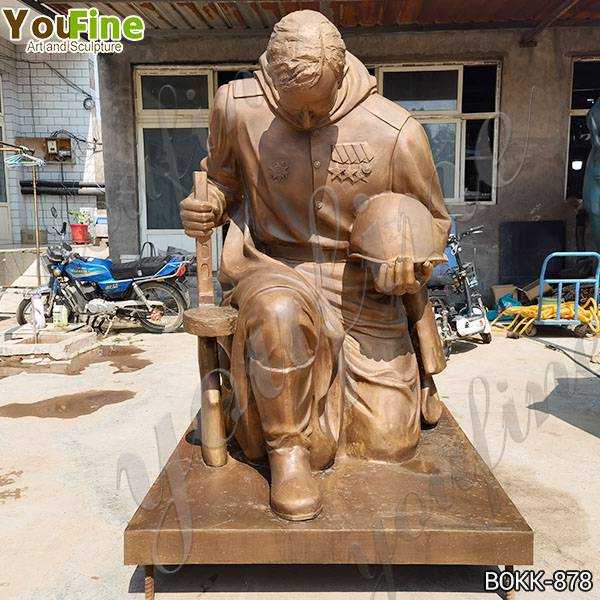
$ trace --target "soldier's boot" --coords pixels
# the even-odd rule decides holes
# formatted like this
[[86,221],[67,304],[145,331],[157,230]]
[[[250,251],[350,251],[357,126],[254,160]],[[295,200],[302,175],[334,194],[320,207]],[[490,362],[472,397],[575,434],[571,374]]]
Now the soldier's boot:
[[322,498],[319,486],[311,472],[309,451],[300,445],[268,450],[271,475],[270,504],[272,509],[278,516],[291,521],[298,521],[309,520],[317,516],[322,511]]
[[260,418],[271,469],[271,505],[275,513],[286,519],[296,521],[314,518],[321,510],[322,502],[319,487],[311,472],[310,453],[311,414],[313,399],[312,373],[318,336],[315,325],[300,296],[292,291],[279,288],[261,293],[254,299],[252,309],[257,312],[248,321],[248,372],[256,405]]

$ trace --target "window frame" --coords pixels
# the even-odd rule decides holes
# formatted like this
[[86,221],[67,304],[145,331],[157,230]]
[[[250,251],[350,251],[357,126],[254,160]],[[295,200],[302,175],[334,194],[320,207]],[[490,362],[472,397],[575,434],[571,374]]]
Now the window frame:
[[[590,109],[572,109],[573,97],[573,89],[575,73],[575,66],[577,62],[596,62],[600,63],[600,55],[595,55],[591,56],[572,56],[570,67],[571,68],[569,94],[569,108],[567,134],[566,153],[565,159],[564,196],[566,200],[569,180],[569,172],[570,166],[569,161],[571,145],[572,121],[573,117],[586,117]],[[585,164],[583,168],[585,169]]]
[[440,65],[428,64],[422,66],[416,65],[398,66],[380,66],[378,74],[378,93],[383,96],[383,81],[385,73],[404,72],[450,71],[457,71],[457,110],[433,111],[414,111],[415,118],[420,117],[435,117],[443,115],[454,116],[459,115],[461,111],[459,110],[462,106],[463,82],[463,75],[464,71],[461,67],[462,65],[445,63]]
[[[208,122],[208,113],[212,105],[214,94],[213,75],[213,71],[202,66],[196,67],[168,65],[148,67],[140,66],[135,68],[135,113],[139,120],[159,122],[182,120],[188,119],[193,120],[199,118]],[[142,100],[142,77],[149,76],[166,75],[164,74],[179,76],[207,76],[208,105],[206,108],[192,109],[147,109],[143,108]]]
[[[144,129],[166,128],[209,128],[209,114],[214,95],[213,71],[203,66],[194,67],[188,66],[166,65],[164,66],[139,66],[134,68],[135,109],[138,176],[139,218],[141,238],[145,241],[149,233],[157,235],[179,235],[184,229],[148,229],[146,185],[146,173],[144,155]],[[173,76],[184,75],[205,75],[208,79],[208,108],[198,109],[144,109],[142,105],[142,91],[141,82],[143,76],[152,75],[165,75],[166,73]]]
[[225,63],[221,64],[212,66],[213,78],[213,87],[215,95],[219,86],[218,83],[218,73],[223,72],[237,72],[241,71],[250,72],[254,72],[260,69],[260,65],[257,63],[229,64]]
[[[431,124],[455,124],[456,128],[455,153],[454,162],[454,198],[459,197],[461,186],[461,181],[457,176],[457,166],[462,164],[463,156],[465,153],[465,148],[460,143],[460,139],[462,136],[462,132],[463,126],[460,119],[457,115],[454,114],[445,119],[429,116],[418,119],[418,120],[422,125]],[[450,200],[445,198],[445,202],[450,203]],[[458,170],[462,171],[462,167]]]
[[[383,96],[383,78],[385,73],[390,72],[458,70],[457,111],[416,111],[411,114],[420,122],[449,122],[453,117],[459,120],[460,125],[457,131],[457,147],[460,151],[460,156],[455,166],[455,198],[444,198],[447,205],[459,205],[480,204],[484,206],[497,205],[497,187],[499,163],[499,141],[501,106],[502,60],[473,60],[469,61],[418,62],[391,64],[387,63],[369,64],[367,66],[375,69],[378,92]],[[494,138],[492,152],[492,196],[490,200],[484,200],[466,199],[465,192],[466,128],[468,120],[489,120],[494,119]],[[496,67],[496,81],[495,98],[496,110],[492,112],[470,113],[462,113],[462,107],[464,84],[464,68],[470,66],[479,66],[492,65]]]

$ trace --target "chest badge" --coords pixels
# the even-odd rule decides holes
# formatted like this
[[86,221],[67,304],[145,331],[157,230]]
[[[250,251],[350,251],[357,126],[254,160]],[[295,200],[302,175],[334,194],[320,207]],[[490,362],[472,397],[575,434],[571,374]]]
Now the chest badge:
[[368,177],[372,171],[372,163],[374,156],[368,142],[337,143],[332,149],[332,159],[328,169],[334,180],[344,181],[347,180],[352,184],[361,181],[367,181]]
[[287,161],[283,160],[279,160],[274,162],[268,167],[268,171],[271,178],[275,181],[282,181],[286,179],[288,175],[288,165]]

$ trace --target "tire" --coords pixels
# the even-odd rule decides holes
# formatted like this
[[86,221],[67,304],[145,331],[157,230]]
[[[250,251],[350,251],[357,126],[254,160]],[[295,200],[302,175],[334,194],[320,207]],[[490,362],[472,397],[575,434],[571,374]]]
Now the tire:
[[151,282],[140,283],[139,288],[148,300],[159,300],[164,303],[168,303],[167,310],[169,313],[168,317],[163,314],[161,318],[170,318],[169,322],[159,324],[150,318],[138,317],[139,322],[144,329],[151,333],[170,333],[176,331],[182,325],[184,312],[186,308],[186,303],[180,291],[173,286],[160,282]]
[[480,333],[483,344],[490,344],[492,341],[492,334],[490,333]]
[[17,323],[20,325],[24,325],[29,322],[28,318],[28,314],[31,314],[31,298],[24,298],[19,304],[17,309],[16,316]]
[[581,338],[585,338],[589,336],[589,335],[593,335],[593,330],[586,324],[582,324],[577,326],[573,329],[573,333],[576,337]]
[[[31,298],[29,297],[23,299],[19,304],[17,309],[16,316],[17,323],[20,325],[24,325],[28,323],[32,323],[31,312]],[[46,320],[48,323],[51,319],[51,315],[49,313],[49,309],[48,305],[49,297],[46,295],[44,295],[44,311]]]

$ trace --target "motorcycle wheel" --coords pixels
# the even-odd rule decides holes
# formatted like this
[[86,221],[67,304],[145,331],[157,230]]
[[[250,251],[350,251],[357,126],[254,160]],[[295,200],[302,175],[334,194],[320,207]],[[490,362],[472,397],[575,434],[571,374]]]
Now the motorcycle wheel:
[[24,298],[19,304],[17,309],[16,316],[17,323],[20,325],[24,325],[28,323],[32,323],[32,307],[30,298]]
[[[19,325],[32,324],[33,320],[31,298],[24,298],[18,305],[16,313],[16,320]],[[44,309],[46,321],[48,323],[52,320],[52,316],[50,312],[49,303],[49,297],[45,295],[44,298]],[[69,322],[71,322],[71,313],[69,313]]]
[[483,344],[490,344],[492,341],[492,334],[490,333],[480,333]]
[[182,295],[177,289],[170,285],[160,282],[154,282],[150,281],[139,285],[141,291],[147,300],[163,302],[164,310],[161,315],[144,317],[138,317],[140,323],[145,330],[151,333],[170,333],[176,331],[181,325],[183,321],[183,315],[186,308],[186,304]]

